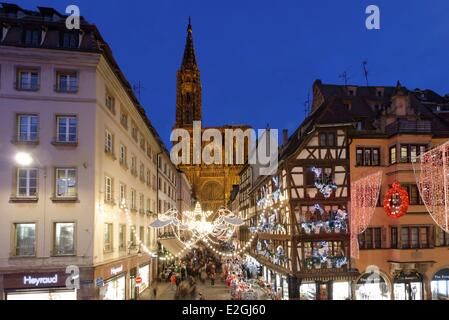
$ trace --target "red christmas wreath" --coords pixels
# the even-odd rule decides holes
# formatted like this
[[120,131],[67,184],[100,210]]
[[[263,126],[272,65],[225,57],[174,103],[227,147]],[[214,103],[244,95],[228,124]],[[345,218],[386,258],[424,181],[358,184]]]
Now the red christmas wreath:
[[407,214],[408,209],[409,205],[409,197],[407,191],[403,188],[402,188],[398,182],[395,182],[392,187],[387,193],[384,200],[384,209],[388,216],[395,219],[399,218]]

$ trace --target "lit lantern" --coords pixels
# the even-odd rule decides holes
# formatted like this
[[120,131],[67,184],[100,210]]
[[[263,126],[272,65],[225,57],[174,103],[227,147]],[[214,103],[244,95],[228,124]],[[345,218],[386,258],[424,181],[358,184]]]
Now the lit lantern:
[[409,205],[409,197],[407,191],[403,188],[402,188],[398,182],[395,182],[392,187],[387,193],[384,202],[384,208],[388,216],[395,219],[399,218],[403,216],[407,213]]

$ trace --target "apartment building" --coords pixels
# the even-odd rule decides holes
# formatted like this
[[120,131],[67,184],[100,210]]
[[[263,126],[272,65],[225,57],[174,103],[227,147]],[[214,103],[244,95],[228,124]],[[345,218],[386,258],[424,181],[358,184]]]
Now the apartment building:
[[[0,8],[0,105],[2,112],[0,131],[0,290],[0,299],[136,299],[150,284],[156,273],[157,238],[155,232],[148,227],[158,213],[158,175],[171,190],[166,192],[175,200],[175,170],[163,172],[157,162],[165,147],[162,142],[113,57],[110,49],[95,26],[82,18],[80,30],[66,30],[65,17],[54,9],[39,7],[37,11],[26,10],[12,4],[3,4]],[[71,270],[74,266],[80,270],[80,288],[65,285]],[[136,286],[135,277],[141,278],[142,284]]]

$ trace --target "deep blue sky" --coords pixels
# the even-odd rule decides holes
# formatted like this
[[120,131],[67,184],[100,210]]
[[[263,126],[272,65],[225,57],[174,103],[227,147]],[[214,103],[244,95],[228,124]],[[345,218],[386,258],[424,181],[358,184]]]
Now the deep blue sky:
[[[268,123],[273,128],[294,130],[304,118],[304,102],[315,78],[327,83],[343,83],[339,76],[346,69],[353,84],[364,84],[361,62],[368,59],[369,79],[371,85],[394,85],[398,79],[409,88],[431,88],[441,94],[449,93],[449,0],[370,1],[358,0],[299,1],[235,0],[218,1],[130,0],[95,1],[91,0],[52,1],[48,0],[9,0],[29,9],[39,6],[51,6],[63,12],[68,4],[77,4],[85,18],[98,26],[104,38],[110,45],[119,64],[131,83],[142,82],[144,87],[141,98],[149,116],[163,139],[167,144],[175,115],[176,72],[180,66],[186,37],[187,18],[191,14],[198,62],[202,73],[203,97],[203,121],[208,126],[224,124],[249,124],[256,128],[265,128]],[[365,8],[370,4],[379,5],[381,12],[381,30],[368,31],[365,27]]]

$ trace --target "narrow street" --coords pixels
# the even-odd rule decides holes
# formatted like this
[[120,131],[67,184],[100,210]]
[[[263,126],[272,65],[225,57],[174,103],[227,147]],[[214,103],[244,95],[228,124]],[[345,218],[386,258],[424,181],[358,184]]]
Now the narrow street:
[[[210,282],[208,281],[203,284],[200,281],[197,285],[197,295],[196,300],[200,299],[199,298],[198,293],[202,293],[206,300],[230,300],[230,291],[226,284],[220,280],[216,280],[215,286],[211,286]],[[157,296],[157,300],[164,300],[162,301],[170,300],[174,300],[175,291],[170,289],[170,284],[164,282],[158,284]],[[153,298],[152,288],[146,291],[141,297],[141,300],[152,300]]]

